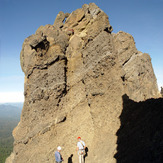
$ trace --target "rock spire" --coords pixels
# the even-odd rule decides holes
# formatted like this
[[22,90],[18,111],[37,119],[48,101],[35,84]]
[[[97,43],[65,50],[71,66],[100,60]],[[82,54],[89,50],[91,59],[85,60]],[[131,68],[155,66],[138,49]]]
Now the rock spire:
[[123,95],[127,94],[129,98],[136,102],[143,101],[150,98],[156,98],[160,96],[157,86],[156,78],[153,71],[150,55],[137,51],[133,37],[129,34],[121,31],[117,33],[112,33],[113,29],[109,22],[108,17],[100,8],[93,3],[86,4],[71,13],[67,13],[59,12],[53,25],[48,25],[42,26],[37,29],[36,33],[25,39],[20,56],[22,70],[25,74],[24,91],[25,100],[20,122],[13,132],[14,140],[14,147],[12,155],[6,161],[6,163],[50,163],[54,162],[54,152],[59,144],[62,148],[62,154],[66,162],[71,155],[74,163],[78,161],[76,152],[75,152],[77,137],[81,136],[88,148],[88,152],[87,163],[100,162],[116,162],[114,156],[117,151],[117,137],[116,133],[120,127],[121,122],[119,117],[123,109]]

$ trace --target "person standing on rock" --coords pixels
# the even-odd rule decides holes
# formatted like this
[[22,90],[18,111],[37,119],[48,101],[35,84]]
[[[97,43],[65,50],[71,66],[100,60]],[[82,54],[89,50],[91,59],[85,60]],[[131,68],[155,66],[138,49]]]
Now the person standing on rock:
[[57,150],[55,153],[55,157],[56,163],[62,163],[62,161],[64,161],[60,152],[61,151],[61,147],[59,146],[58,145]]
[[85,142],[81,140],[81,137],[76,138],[78,139],[77,148],[78,153],[79,157],[79,163],[84,163],[84,157],[85,151],[86,145],[85,147]]

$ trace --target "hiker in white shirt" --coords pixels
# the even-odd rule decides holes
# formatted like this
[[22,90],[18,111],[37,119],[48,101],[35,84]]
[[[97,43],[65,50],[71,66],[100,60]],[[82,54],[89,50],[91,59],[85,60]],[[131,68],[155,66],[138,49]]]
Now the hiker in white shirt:
[[81,137],[76,138],[78,139],[77,148],[78,153],[79,157],[79,163],[84,163],[84,159],[85,149],[86,147],[84,141],[81,140]]

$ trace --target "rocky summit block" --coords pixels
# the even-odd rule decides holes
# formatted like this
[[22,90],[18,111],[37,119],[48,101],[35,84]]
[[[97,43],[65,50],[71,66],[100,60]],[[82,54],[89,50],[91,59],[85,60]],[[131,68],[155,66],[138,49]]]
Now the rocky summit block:
[[109,22],[108,17],[100,8],[93,3],[86,4],[81,8],[71,13],[67,13],[59,12],[53,25],[48,25],[39,27],[35,34],[25,39],[20,56],[22,70],[25,74],[24,91],[25,100],[20,122],[13,132],[14,140],[14,147],[13,152],[6,162],[7,163],[54,163],[54,152],[59,144],[62,148],[62,154],[66,162],[71,159],[74,163],[79,159],[75,150],[78,136],[81,136],[85,142],[88,149],[87,157],[85,158],[87,163],[117,162],[114,156],[117,152],[117,132],[120,127],[121,122],[119,117],[123,109],[123,95],[127,94],[131,100],[138,102],[151,98],[156,98],[160,96],[157,86],[156,78],[152,68],[150,56],[137,50],[135,44],[133,37],[129,34],[121,31],[116,34],[112,32],[112,27]]

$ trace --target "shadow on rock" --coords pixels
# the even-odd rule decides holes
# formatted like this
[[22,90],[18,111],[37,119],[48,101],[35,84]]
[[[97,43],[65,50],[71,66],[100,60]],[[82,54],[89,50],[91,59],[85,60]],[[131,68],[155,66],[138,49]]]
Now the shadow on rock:
[[68,163],[73,163],[72,160],[73,155],[72,153],[68,159]]
[[88,158],[88,150],[89,152],[88,147],[86,147],[85,150],[84,160],[84,162],[87,156]]
[[118,139],[117,140],[117,152],[114,157],[116,158],[117,162],[118,163],[162,163],[163,161],[163,98],[155,99],[149,99],[145,101],[141,102],[136,102],[132,100],[125,94],[122,98],[123,98],[123,108],[122,112],[120,116],[121,126],[119,130],[117,132]]

